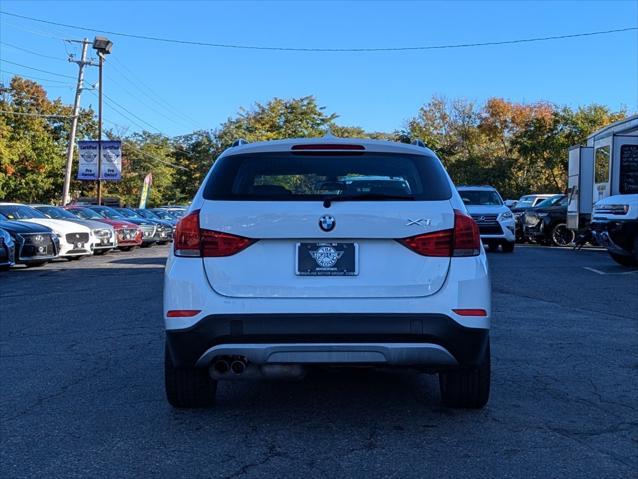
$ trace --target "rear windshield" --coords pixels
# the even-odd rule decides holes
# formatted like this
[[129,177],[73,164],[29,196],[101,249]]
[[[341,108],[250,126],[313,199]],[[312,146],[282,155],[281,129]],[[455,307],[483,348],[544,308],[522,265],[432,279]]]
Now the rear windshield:
[[376,153],[366,153],[354,155],[299,155],[291,153],[265,153],[265,154],[225,156],[217,161],[205,187],[203,195],[205,199],[214,200],[277,201],[299,201],[322,200],[338,197],[351,199],[398,200],[445,200],[451,198],[451,190],[444,171],[437,158],[421,155],[399,155]]

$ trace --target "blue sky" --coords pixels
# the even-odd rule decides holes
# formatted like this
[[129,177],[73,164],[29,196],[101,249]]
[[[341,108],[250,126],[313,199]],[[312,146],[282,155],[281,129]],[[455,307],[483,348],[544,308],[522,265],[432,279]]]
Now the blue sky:
[[[105,67],[104,93],[137,117],[105,105],[105,120],[135,131],[144,126],[173,136],[201,128],[214,128],[244,107],[276,97],[287,98],[314,95],[327,112],[340,114],[339,124],[360,126],[371,131],[390,131],[401,128],[432,95],[466,98],[480,102],[494,95],[521,102],[547,101],[572,106],[596,102],[615,108],[627,107],[632,112],[638,110],[638,33],[634,31],[609,35],[525,44],[427,51],[359,53],[308,53],[227,49],[160,43],[110,35],[115,47]],[[548,2],[397,2],[365,1],[341,2],[188,2],[167,1],[112,2],[17,1],[0,1],[2,11],[99,29],[188,40],[250,45],[331,48],[392,47],[484,42],[588,32],[636,26],[638,22],[638,2]],[[78,67],[65,61],[68,52],[78,52],[77,45],[64,43],[60,38],[92,38],[97,32],[47,25],[2,15],[0,21],[0,54],[3,81],[10,79],[8,71],[51,80],[43,81],[50,94],[72,103],[74,80],[16,66],[12,62],[75,77]],[[82,106],[98,103],[92,93],[84,92]],[[55,58],[47,58],[27,53],[8,45],[14,45]],[[97,80],[96,68],[86,70],[89,84]]]

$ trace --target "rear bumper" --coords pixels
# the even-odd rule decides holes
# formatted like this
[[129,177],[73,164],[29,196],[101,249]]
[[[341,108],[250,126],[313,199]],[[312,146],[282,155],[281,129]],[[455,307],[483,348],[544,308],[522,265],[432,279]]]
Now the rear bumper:
[[254,364],[358,364],[410,366],[440,369],[447,367],[477,365],[485,353],[489,333],[489,329],[465,327],[444,314],[354,314],[333,313],[329,314],[282,314],[208,315],[189,328],[167,331],[167,343],[175,365],[179,367],[208,367],[216,356],[244,355]]

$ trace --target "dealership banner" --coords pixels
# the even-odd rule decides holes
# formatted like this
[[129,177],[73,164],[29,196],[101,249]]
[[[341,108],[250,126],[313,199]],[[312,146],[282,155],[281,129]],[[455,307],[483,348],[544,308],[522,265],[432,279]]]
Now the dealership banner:
[[119,181],[121,178],[122,160],[121,153],[121,141],[102,141],[101,152],[102,159],[101,166],[101,179],[109,181]]
[[[109,181],[117,181],[121,179],[122,160],[121,155],[121,141],[102,141],[101,152],[101,179]],[[79,161],[78,175],[77,178],[81,180],[98,180],[98,161],[99,141],[78,141]]]
[[148,173],[144,179],[142,191],[139,206],[140,210],[146,208],[146,204],[152,183],[152,173]]
[[98,141],[78,141],[79,163],[78,174],[77,178],[80,180],[98,180],[98,164],[97,160],[98,156]]

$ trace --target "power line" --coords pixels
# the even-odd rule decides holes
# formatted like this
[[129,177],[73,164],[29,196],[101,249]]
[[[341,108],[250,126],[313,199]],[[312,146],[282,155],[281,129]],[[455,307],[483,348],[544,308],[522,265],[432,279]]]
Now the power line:
[[[105,99],[108,106],[112,109],[119,115],[127,120],[131,123],[136,126],[142,130],[147,130],[147,128],[139,123],[129,116],[130,115],[137,116],[132,114],[133,113],[125,114],[128,110],[112,100],[107,95],[103,93]],[[99,96],[92,90],[90,90],[90,93],[97,98]]]
[[220,48],[254,50],[304,52],[381,52],[404,51],[419,51],[443,49],[452,49],[527,43],[594,36],[638,30],[638,27],[630,27],[589,32],[529,38],[498,41],[435,45],[426,46],[390,47],[355,48],[318,48],[284,47],[249,45],[214,43],[199,41],[194,41],[118,32],[55,22],[7,12],[0,12],[1,14],[36,22],[62,27],[86,31],[98,32],[110,35],[160,42]]
[[138,120],[149,126],[150,128],[155,130],[161,134],[161,130],[160,130],[154,126],[133,113],[125,107],[121,105],[111,98],[104,93],[103,94],[106,99],[120,108]]
[[44,78],[38,77],[28,76],[18,73],[6,70],[7,69],[2,69],[1,68],[0,73],[6,73],[23,78],[36,81],[45,81],[54,83],[58,83],[63,84],[59,86],[66,86],[71,87],[73,86],[63,81]]
[[[55,36],[49,33],[44,32],[36,30],[29,29],[19,25],[13,24],[14,23],[4,21],[2,26],[10,26],[19,30],[25,31],[25,32],[40,36],[47,38],[59,40],[64,40],[64,37],[60,36]],[[0,12],[1,15],[6,12]]]
[[45,58],[66,62],[67,60],[57,57],[40,53],[15,45],[6,42],[0,41],[0,44],[28,53],[34,55]]
[[[138,101],[140,103],[147,108],[153,111],[159,115],[170,121],[174,121],[177,120],[185,124],[183,120],[174,117],[170,117],[161,111],[151,106],[140,100],[139,96],[132,92],[118,81],[114,78],[107,74],[107,78],[112,82],[117,85],[123,90]],[[128,79],[124,75],[123,78]]]
[[16,112],[10,111],[0,110],[0,114],[7,114],[16,115],[29,116],[47,118],[73,118],[73,116],[71,115],[66,115],[44,114],[37,113],[21,112]]
[[2,62],[18,66],[24,68],[45,73],[56,76],[74,79],[76,78],[70,75],[61,74],[37,68],[32,67],[18,63],[6,60],[3,59]]
[[[197,122],[192,118],[180,111],[165,100],[147,84],[142,81],[134,72],[115,57],[111,59],[117,63],[110,63],[114,67],[122,74],[122,77],[148,98],[171,114],[179,116],[190,124],[196,126]],[[128,71],[132,77],[136,79],[138,83],[135,82],[124,73],[122,69]],[[152,96],[149,92],[154,94]]]

